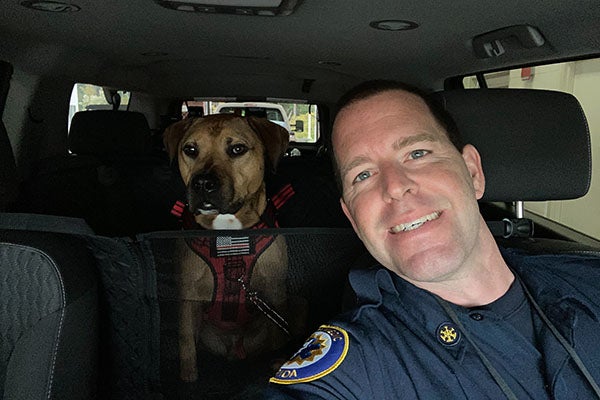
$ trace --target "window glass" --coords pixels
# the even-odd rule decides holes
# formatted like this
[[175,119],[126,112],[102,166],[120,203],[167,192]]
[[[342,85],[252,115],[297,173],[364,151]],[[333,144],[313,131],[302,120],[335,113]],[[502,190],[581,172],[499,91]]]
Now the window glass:
[[[600,59],[583,60],[502,71],[484,75],[489,88],[499,87],[556,90],[573,94],[581,104],[588,121],[591,136],[592,156],[592,178],[590,190],[587,195],[579,199],[560,201],[538,202],[525,202],[525,209],[569,227],[594,238],[600,239],[600,215],[599,211],[600,197],[600,110],[598,106],[598,93],[600,93]],[[474,76],[468,76],[463,79],[464,88],[479,88],[477,80]],[[565,159],[575,155],[565,154]]]
[[267,109],[266,111],[266,115],[267,119],[272,120],[270,121],[284,122],[284,119],[282,114],[279,110],[271,109]]
[[[90,84],[76,83],[74,86],[71,94],[68,121],[68,126],[70,129],[70,124],[73,116],[76,112],[83,111],[103,109],[111,110],[114,107],[108,101],[103,87]],[[120,103],[119,110],[127,110],[128,108],[130,97],[130,92],[118,90],[117,92],[120,97]]]
[[294,140],[297,142],[312,143],[316,143],[320,137],[320,133],[318,119],[318,108],[316,104],[296,103],[280,103],[286,111],[288,117],[293,128],[295,127],[295,136]]
[[[316,143],[320,136],[320,130],[318,120],[318,108],[316,105],[297,102],[281,102],[277,101],[263,102],[244,102],[226,101],[204,100],[198,98],[183,103],[182,108],[182,114],[184,118],[190,115],[199,116],[220,113],[234,113],[244,116],[248,116],[252,115],[265,117],[271,121],[283,127],[290,132],[290,142]],[[196,110],[193,114],[191,110]]]

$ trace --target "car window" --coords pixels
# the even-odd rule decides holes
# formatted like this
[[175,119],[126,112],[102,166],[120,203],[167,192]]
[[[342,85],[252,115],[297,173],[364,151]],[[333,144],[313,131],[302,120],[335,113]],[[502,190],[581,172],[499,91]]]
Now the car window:
[[[525,202],[526,210],[576,230],[593,238],[600,239],[600,215],[597,208],[600,203],[600,138],[600,110],[598,106],[597,94],[600,89],[600,58],[597,58],[507,70],[484,74],[486,84],[490,88],[519,88],[552,90],[566,92],[575,96],[581,104],[588,121],[590,131],[592,150],[592,179],[590,189],[587,195],[581,198],[573,200],[538,202]],[[476,76],[468,76],[463,79],[464,88],[480,88]],[[568,165],[569,158],[578,156],[574,154],[564,154],[565,165]]]
[[285,122],[282,112],[276,109],[265,108],[257,107],[239,108],[233,107],[224,107],[219,110],[220,113],[234,113],[239,109],[241,116],[252,115],[257,115],[265,114],[266,118],[273,122]]
[[[90,84],[80,83],[76,83],[73,87],[70,99],[68,126],[70,129],[70,124],[73,116],[76,112],[103,109],[109,110],[114,108],[108,101],[103,87]],[[121,90],[116,91],[120,97],[120,103],[119,110],[127,110],[128,108],[130,97],[130,92]]]
[[[316,143],[320,137],[320,131],[318,107],[314,104],[298,103],[282,103],[281,104],[286,111],[290,121],[291,126],[295,129],[295,142]],[[300,128],[299,121],[303,127]]]
[[320,132],[318,106],[314,104],[309,104],[297,102],[280,102],[276,101],[268,102],[241,102],[196,99],[183,102],[182,107],[182,115],[184,118],[190,115],[198,116],[219,113],[238,113],[242,116],[253,115],[263,115],[271,121],[278,124],[287,129],[290,133],[290,141],[311,144],[317,143],[320,137]]
[[278,110],[272,109],[266,109],[266,118],[272,121],[278,121],[283,122],[284,120],[282,113]]

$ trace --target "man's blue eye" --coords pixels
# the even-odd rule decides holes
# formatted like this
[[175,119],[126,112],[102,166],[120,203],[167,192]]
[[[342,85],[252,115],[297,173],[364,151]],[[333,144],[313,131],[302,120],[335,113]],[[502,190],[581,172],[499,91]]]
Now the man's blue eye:
[[354,180],[354,182],[358,182],[363,181],[371,176],[371,173],[367,171],[362,171],[364,172],[359,173]]
[[410,158],[413,159],[417,159],[422,157],[429,153],[428,152],[427,150],[415,150],[410,153]]

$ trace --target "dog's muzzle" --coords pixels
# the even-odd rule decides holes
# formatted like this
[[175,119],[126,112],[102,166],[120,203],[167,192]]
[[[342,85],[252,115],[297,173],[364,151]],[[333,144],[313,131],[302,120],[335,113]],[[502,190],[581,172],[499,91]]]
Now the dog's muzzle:
[[194,176],[191,181],[191,186],[193,190],[203,194],[208,195],[215,192],[219,189],[220,185],[218,178],[212,173],[206,174],[199,174]]
[[234,192],[228,189],[222,182],[216,174],[212,172],[207,173],[199,173],[193,176],[188,186],[188,202],[191,212],[196,215],[201,214],[205,215],[220,214],[233,214],[239,210],[239,205],[230,204],[232,196],[227,194]]

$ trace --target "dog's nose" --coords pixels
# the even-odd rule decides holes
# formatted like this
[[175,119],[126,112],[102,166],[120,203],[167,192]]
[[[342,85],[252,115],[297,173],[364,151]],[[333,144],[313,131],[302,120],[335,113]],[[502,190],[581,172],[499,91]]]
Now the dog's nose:
[[219,186],[218,180],[215,175],[208,173],[210,174],[199,174],[195,176],[192,180],[192,185],[195,190],[199,190],[206,193],[211,193],[217,190]]

